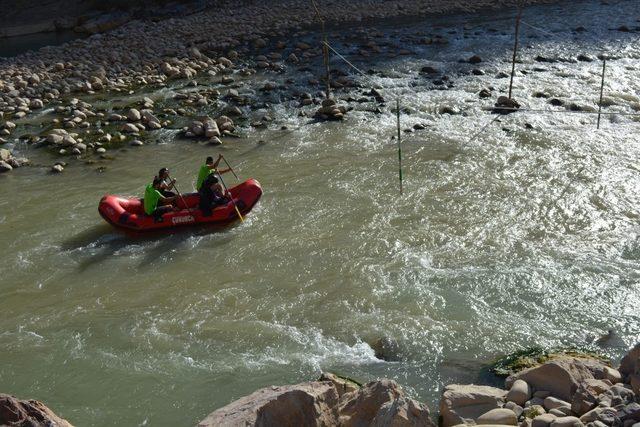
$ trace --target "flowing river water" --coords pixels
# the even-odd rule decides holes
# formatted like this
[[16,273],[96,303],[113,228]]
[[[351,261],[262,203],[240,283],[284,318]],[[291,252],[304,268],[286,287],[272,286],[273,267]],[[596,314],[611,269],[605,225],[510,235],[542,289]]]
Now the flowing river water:
[[[356,77],[364,84],[378,84],[389,101],[401,96],[403,129],[426,122],[428,129],[403,134],[405,194],[398,194],[395,116],[389,104],[377,115],[358,105],[342,123],[312,123],[286,102],[270,108],[279,124],[212,147],[179,138],[173,131],[160,131],[157,145],[112,151],[117,160],[90,166],[72,162],[62,175],[49,175],[43,167],[22,168],[0,177],[0,268],[0,391],[42,400],[76,425],[192,425],[213,410],[260,387],[311,380],[324,370],[366,381],[382,376],[397,380],[411,396],[426,401],[434,411],[443,384],[478,380],[482,366],[496,356],[530,346],[586,345],[611,328],[629,346],[640,340],[639,140],[640,117],[627,115],[606,115],[599,131],[593,115],[517,113],[494,122],[476,93],[490,86],[505,94],[509,80],[494,78],[499,71],[509,71],[513,11],[469,17],[464,15],[377,27],[391,43],[411,47],[413,55],[357,61],[359,68],[382,70],[386,76]],[[547,35],[525,26],[514,96],[529,108],[565,111],[531,95],[537,91],[596,110],[602,62],[534,62],[535,56],[574,58],[579,54],[610,53],[605,111],[640,113],[640,49],[637,32],[615,32],[620,25],[639,26],[640,10],[636,1],[621,1],[606,5],[589,1],[527,8],[525,22],[548,31]],[[264,187],[264,197],[245,223],[228,228],[184,230],[170,235],[133,238],[114,231],[97,214],[97,202],[104,193],[139,194],[160,166],[169,166],[183,191],[190,191],[198,167],[206,156],[220,152],[233,162],[241,178],[256,177]],[[377,360],[369,344],[383,336],[396,340],[401,355],[396,362]],[[456,83],[449,90],[434,90],[418,70],[427,64],[440,69]],[[51,154],[19,144],[15,150],[38,163],[51,164]],[[411,43],[428,32],[447,36],[449,45],[429,46]],[[355,45],[336,42],[337,48],[354,59]],[[457,62],[474,54],[484,59],[477,67]],[[601,349],[614,358],[621,356],[623,344]],[[439,114],[445,105],[464,114]],[[487,75],[470,75],[471,68],[482,68]],[[167,88],[154,96],[171,97]],[[293,72],[269,79],[291,78]],[[488,124],[481,136],[470,138]],[[294,77],[302,82],[312,74]]]

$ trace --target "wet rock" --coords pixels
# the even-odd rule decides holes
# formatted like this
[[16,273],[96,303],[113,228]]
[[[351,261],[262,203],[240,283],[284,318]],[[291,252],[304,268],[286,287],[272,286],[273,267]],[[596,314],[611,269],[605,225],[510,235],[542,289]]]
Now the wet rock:
[[482,89],[479,93],[479,97],[482,99],[490,98],[492,95],[491,96],[491,91],[487,89]]
[[13,170],[13,167],[7,162],[3,160],[0,160],[0,173],[4,173]]
[[142,146],[145,144],[142,141],[135,139],[130,142],[130,145],[136,147]]
[[398,343],[393,339],[389,337],[383,337],[379,338],[370,344],[370,347],[374,350],[375,356],[378,359],[388,361],[400,361],[399,347]]
[[64,167],[60,164],[57,163],[52,166],[51,171],[53,173],[61,173],[64,171]]
[[593,62],[594,60],[594,58],[588,55],[584,54],[581,54],[577,56],[577,60],[583,62]]
[[472,422],[480,416],[491,410],[502,407],[507,391],[488,386],[468,385],[447,385],[440,400],[440,412],[442,419],[442,426],[447,427]]
[[617,28],[617,30],[621,32],[630,32],[631,30],[625,25],[623,25]]
[[564,105],[564,102],[562,100],[555,98],[553,98],[549,100],[549,104],[553,105],[554,106],[560,106]]
[[485,72],[479,69],[473,69],[471,72],[471,74],[477,76],[481,76],[486,74]]
[[439,74],[440,74],[440,71],[437,69],[431,66],[425,66],[421,68],[420,72],[424,74],[434,75]]
[[19,426],[23,427],[30,426],[44,426],[67,427],[74,427],[67,421],[59,417],[50,409],[42,403],[36,400],[19,400],[13,396],[4,394],[0,394],[0,425],[15,426]]
[[481,57],[477,55],[474,55],[468,59],[467,62],[471,64],[477,64],[482,62],[482,58]]
[[507,73],[503,72],[499,72],[496,76],[497,79],[501,79],[508,78],[511,76]]
[[537,56],[533,59],[538,62],[549,63],[553,63],[557,62],[557,60],[540,55]]

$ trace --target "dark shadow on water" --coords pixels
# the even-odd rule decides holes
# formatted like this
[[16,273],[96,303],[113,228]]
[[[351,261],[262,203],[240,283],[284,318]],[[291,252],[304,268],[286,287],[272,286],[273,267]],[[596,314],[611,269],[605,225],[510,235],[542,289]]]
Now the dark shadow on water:
[[[142,233],[117,230],[108,225],[95,226],[81,232],[63,242],[61,248],[65,251],[79,251],[78,255],[80,259],[78,269],[82,272],[115,256],[121,251],[134,246],[141,246],[145,248],[144,255],[138,267],[144,267],[152,265],[156,262],[163,262],[165,255],[170,254],[173,262],[176,258],[187,253],[178,249],[186,249],[185,244],[190,238],[215,234],[223,235],[237,225],[236,223],[227,226],[205,225],[178,228],[162,231],[157,231]],[[221,244],[227,243],[233,239],[230,235]]]

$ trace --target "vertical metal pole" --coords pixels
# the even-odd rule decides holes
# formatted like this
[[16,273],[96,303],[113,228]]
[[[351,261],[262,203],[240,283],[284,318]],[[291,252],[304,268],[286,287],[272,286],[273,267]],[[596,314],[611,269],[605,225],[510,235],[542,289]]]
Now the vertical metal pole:
[[523,8],[522,3],[518,7],[518,14],[516,19],[515,32],[514,51],[513,49],[512,65],[511,76],[509,88],[509,93],[508,95],[509,99],[512,99],[512,92],[513,84],[515,73],[515,67],[516,63],[518,46],[519,42],[519,34],[520,24]]
[[606,64],[606,57],[603,57],[602,79],[601,84],[598,115],[597,124],[597,129],[600,129],[601,113],[602,108],[602,104],[604,85],[605,80]]
[[331,92],[330,79],[329,56],[328,40],[325,29],[325,22],[321,15],[316,3],[315,0],[312,0],[312,3],[318,18],[321,23],[321,29],[323,36],[323,44],[322,48],[323,54],[323,59],[325,67],[326,73],[326,99],[330,98],[330,90]]
[[402,163],[401,139],[400,115],[399,100],[397,97],[396,102],[397,124],[398,149],[399,172],[400,194],[403,194],[403,186]]

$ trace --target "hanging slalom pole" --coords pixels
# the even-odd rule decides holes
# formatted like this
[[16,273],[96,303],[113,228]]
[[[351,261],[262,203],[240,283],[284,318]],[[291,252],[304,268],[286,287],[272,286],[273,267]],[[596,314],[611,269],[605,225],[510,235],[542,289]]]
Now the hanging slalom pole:
[[322,49],[323,55],[323,61],[325,68],[326,76],[325,74],[326,86],[326,98],[329,99],[331,90],[330,79],[329,55],[328,40],[327,35],[325,29],[325,22],[320,13],[315,0],[312,0],[312,3],[315,10],[317,16],[321,24],[321,29],[323,37]]
[[401,138],[400,114],[399,100],[400,99],[396,98],[396,105],[397,127],[398,149],[399,172],[400,194],[403,195],[403,185],[402,162]]
[[518,7],[518,13],[516,18],[514,47],[512,61],[512,66],[508,97],[510,99],[512,99],[512,95],[513,83],[515,74],[515,70],[517,55],[519,40],[519,35],[520,25],[523,9],[522,3],[520,3]]
[[605,80],[606,66],[606,56],[603,56],[603,61],[602,76],[600,92],[599,105],[597,124],[597,129],[600,129],[600,124],[602,107],[602,103],[604,87]]

